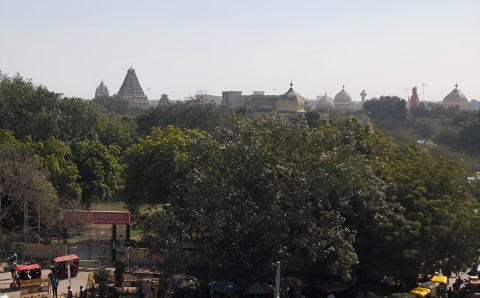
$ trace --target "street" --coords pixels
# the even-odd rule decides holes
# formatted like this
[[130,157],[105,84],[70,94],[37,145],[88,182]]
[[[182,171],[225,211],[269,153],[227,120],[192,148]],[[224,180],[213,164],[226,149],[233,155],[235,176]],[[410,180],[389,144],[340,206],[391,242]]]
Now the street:
[[[0,273],[0,297],[5,297],[1,295],[6,295],[10,298],[20,298],[20,293],[19,288],[10,289],[10,284],[12,281],[11,272],[7,271]],[[71,287],[74,294],[79,292],[81,286],[86,287],[88,275],[88,273],[94,270],[90,268],[80,267],[80,271],[78,273],[76,277],[71,277]],[[58,296],[60,297],[61,293],[67,293],[67,288],[70,284],[68,278],[59,279]],[[42,277],[46,279],[51,271],[50,269],[43,269],[42,272]],[[50,288],[50,296],[52,294]]]

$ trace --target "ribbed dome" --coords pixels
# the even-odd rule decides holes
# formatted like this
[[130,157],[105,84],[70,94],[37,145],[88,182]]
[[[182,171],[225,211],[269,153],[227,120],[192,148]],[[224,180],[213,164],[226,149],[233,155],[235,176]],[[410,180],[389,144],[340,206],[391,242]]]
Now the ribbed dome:
[[348,92],[346,90],[345,92],[344,86],[342,86],[342,90],[338,93],[335,95],[334,100],[335,103],[350,103],[352,102],[352,98]]
[[293,90],[293,83],[291,83],[288,91],[282,95],[280,97],[277,102],[277,111],[280,112],[304,112],[305,110],[305,102],[304,98]]
[[334,100],[333,102],[332,98],[327,96],[327,94],[321,98],[321,99],[317,101],[316,106],[317,109],[334,109],[335,107]]
[[461,105],[459,106],[466,105],[464,106],[468,105],[468,100],[464,94],[458,89],[458,84],[456,84],[454,89],[443,99],[443,103],[445,104],[456,105]]

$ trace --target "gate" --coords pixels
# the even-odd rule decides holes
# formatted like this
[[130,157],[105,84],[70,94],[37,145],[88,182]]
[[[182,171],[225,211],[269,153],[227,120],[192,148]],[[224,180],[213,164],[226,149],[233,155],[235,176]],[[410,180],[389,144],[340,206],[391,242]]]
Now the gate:
[[[114,259],[118,259],[123,260],[125,253],[125,244],[117,242],[116,246],[116,250],[112,250],[113,244],[111,239],[91,239],[89,240],[85,240],[73,243],[68,245],[69,254],[75,254],[84,260],[98,260],[101,262],[108,262]],[[112,256],[112,253],[115,253],[115,256]]]

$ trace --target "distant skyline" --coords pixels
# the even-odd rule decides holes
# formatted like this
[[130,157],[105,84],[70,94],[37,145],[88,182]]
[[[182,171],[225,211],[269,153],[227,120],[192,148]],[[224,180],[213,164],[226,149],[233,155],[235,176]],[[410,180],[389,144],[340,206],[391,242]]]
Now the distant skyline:
[[440,101],[458,85],[467,98],[480,100],[480,0],[447,1],[443,0],[403,1],[373,0],[303,1],[259,0],[227,1],[223,0],[123,1],[0,0],[0,71],[10,76],[20,73],[24,78],[31,78],[34,84],[46,86],[50,90],[71,97],[94,98],[95,89],[103,79],[112,95],[118,92],[129,67],[134,68],[144,91],[151,100],[159,99],[164,92],[172,99],[180,99],[194,94],[199,90],[207,90],[208,94],[221,96],[221,92],[232,90],[250,94],[254,91],[263,91],[267,94],[279,94],[287,91],[292,80],[295,90],[309,100],[326,93],[333,98],[344,86],[356,102],[361,100],[360,92],[364,89],[367,93],[366,99],[385,95],[410,96],[412,87],[417,86],[420,100]]

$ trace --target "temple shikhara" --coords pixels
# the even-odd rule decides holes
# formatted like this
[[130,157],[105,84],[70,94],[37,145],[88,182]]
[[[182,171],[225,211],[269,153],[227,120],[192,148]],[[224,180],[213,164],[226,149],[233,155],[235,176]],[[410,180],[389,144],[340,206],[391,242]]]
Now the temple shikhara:
[[118,96],[128,101],[131,105],[136,107],[145,108],[149,107],[149,103],[148,99],[143,90],[140,84],[134,69],[132,67],[128,69],[127,73],[118,93]]
[[102,80],[99,86],[97,86],[95,93],[95,98],[102,97],[109,97],[109,91],[107,87]]

